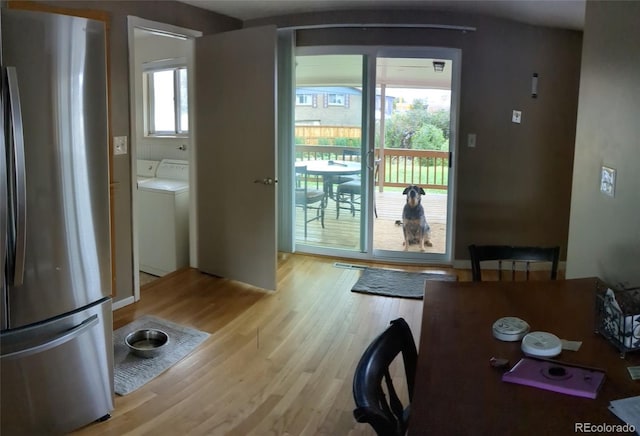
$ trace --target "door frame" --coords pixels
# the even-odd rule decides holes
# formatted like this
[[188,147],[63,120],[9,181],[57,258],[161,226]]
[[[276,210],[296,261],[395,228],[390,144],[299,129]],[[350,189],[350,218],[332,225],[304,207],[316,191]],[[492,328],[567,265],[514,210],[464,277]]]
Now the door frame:
[[[135,92],[135,43],[134,30],[138,29],[170,35],[191,40],[202,36],[202,32],[165,23],[145,19],[134,16],[127,16],[129,60],[129,80],[130,102],[130,125],[132,126],[129,139],[129,147],[131,186],[132,257],[133,281],[134,296],[117,302],[119,308],[140,300],[138,223],[137,175],[137,149],[136,122],[138,109],[136,105]],[[194,267],[197,263],[197,231],[195,223],[195,199],[197,194],[195,180],[196,175],[195,162],[197,152],[193,138],[195,134],[195,129],[193,121],[195,114],[194,104],[189,103],[189,159],[189,183],[190,187],[189,206],[189,250],[190,266]],[[193,80],[194,56],[194,46],[187,57],[189,85],[189,102],[194,102],[195,84]]]
[[[446,247],[445,254],[429,254],[428,264],[449,264],[453,263],[454,231],[456,219],[455,211],[457,160],[459,145],[459,107],[460,95],[462,50],[458,48],[427,46],[416,47],[408,46],[328,46],[320,45],[314,46],[295,47],[294,56],[333,55],[362,55],[366,67],[363,72],[363,105],[368,104],[363,110],[367,116],[362,121],[363,129],[362,156],[369,156],[376,146],[371,138],[375,138],[375,110],[374,106],[376,83],[376,62],[378,57],[410,57],[450,59],[452,63],[450,123],[450,159],[447,213]],[[296,251],[299,244],[302,248],[300,252],[320,255],[344,257],[361,260],[375,260],[393,263],[425,263],[425,253],[407,252],[397,252],[373,249],[373,218],[374,212],[373,197],[375,188],[371,182],[373,170],[368,167],[368,159],[363,159],[363,173],[367,191],[363,207],[366,211],[360,237],[365,241],[364,252],[339,250],[295,243],[292,251]],[[295,224],[289,230],[295,240]]]

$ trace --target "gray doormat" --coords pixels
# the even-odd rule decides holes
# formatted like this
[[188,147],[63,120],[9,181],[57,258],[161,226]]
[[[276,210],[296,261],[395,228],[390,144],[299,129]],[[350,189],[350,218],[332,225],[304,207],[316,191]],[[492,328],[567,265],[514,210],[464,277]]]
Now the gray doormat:
[[[116,330],[113,335],[114,347],[114,385],[116,394],[125,395],[134,391],[157,376],[189,354],[200,344],[211,335],[210,334],[152,316],[146,315]],[[152,358],[143,358],[130,353],[125,341],[126,334],[141,328],[152,328],[161,330],[168,334],[169,341],[163,353]]]
[[386,296],[407,298],[422,299],[426,280],[453,281],[457,281],[457,276],[443,273],[419,273],[385,269],[371,268],[365,268],[356,284],[352,288],[352,292],[356,292],[363,293]]

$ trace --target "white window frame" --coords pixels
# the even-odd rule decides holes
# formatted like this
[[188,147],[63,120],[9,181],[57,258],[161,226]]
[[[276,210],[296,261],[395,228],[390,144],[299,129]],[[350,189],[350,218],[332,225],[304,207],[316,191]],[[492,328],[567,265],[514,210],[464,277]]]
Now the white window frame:
[[[186,74],[188,73],[186,59],[182,58],[171,59],[148,62],[143,65],[144,104],[145,122],[145,135],[151,137],[189,137],[189,125],[182,126],[181,119],[182,113],[180,107],[181,96],[180,85],[180,77],[179,73],[182,69]],[[175,120],[174,122],[175,130],[157,130],[155,125],[153,81],[153,74],[164,71],[173,71],[174,111]],[[189,112],[188,101],[186,110],[187,116]]]
[[296,105],[299,106],[312,106],[313,104],[313,94],[297,94],[296,97]]
[[327,95],[327,102],[328,106],[346,106],[346,94],[342,93],[330,93],[328,94]]

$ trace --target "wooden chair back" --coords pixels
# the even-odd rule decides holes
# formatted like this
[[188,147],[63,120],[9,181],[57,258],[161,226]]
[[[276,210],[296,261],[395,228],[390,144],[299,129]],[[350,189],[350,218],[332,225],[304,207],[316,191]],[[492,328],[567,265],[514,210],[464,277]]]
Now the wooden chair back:
[[536,262],[550,262],[550,279],[555,280],[557,277],[560,247],[541,247],[519,246],[495,245],[470,245],[469,247],[472,269],[472,277],[473,281],[482,281],[481,262],[490,261],[498,261],[498,270],[499,280],[503,279],[503,270],[502,263],[506,261],[511,263],[511,280],[515,280],[516,276],[517,265],[524,263],[526,280],[529,280],[530,264]]

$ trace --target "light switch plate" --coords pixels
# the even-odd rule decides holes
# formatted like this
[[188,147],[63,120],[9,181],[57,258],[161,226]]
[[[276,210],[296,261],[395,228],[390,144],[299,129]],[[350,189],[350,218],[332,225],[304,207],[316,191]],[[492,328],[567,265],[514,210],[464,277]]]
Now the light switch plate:
[[613,168],[605,166],[601,166],[601,172],[600,191],[604,194],[611,197],[615,197],[616,172],[617,171]]
[[512,122],[515,123],[521,123],[522,112],[518,110],[513,110],[512,117]]
[[115,155],[120,155],[127,154],[127,136],[117,136],[113,138],[114,154]]
[[476,134],[474,133],[469,133],[468,136],[468,147],[476,147]]

